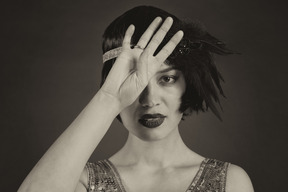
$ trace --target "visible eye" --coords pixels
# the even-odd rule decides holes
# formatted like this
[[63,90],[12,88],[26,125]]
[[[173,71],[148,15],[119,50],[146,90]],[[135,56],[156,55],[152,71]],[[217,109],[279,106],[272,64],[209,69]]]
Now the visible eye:
[[160,79],[160,83],[168,84],[172,84],[176,82],[178,78],[179,77],[175,76],[171,75],[172,76],[162,76]]

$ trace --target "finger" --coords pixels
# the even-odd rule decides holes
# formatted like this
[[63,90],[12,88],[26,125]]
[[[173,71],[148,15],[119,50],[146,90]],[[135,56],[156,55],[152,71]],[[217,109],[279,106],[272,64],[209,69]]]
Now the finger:
[[171,27],[173,23],[173,19],[170,17],[166,18],[166,19],[162,25],[153,37],[151,41],[148,45],[147,47],[150,51],[150,53],[154,53],[157,48],[164,38],[167,33]]
[[125,49],[130,48],[131,39],[133,34],[135,30],[135,26],[134,25],[130,25],[127,29],[125,33],[124,39],[123,40],[122,47]]
[[139,85],[141,85],[145,87],[148,83],[150,79],[154,76],[161,66],[162,63],[158,62],[153,59],[153,60],[150,59],[155,57],[151,57],[151,55],[148,48],[148,50],[142,52],[139,59],[137,63],[137,68],[136,73],[139,80]]
[[137,44],[139,46],[142,48],[145,48],[148,43],[153,35],[155,31],[159,25],[162,20],[162,18],[160,17],[156,17],[143,34],[139,40]]
[[146,52],[142,52],[137,63],[136,67],[137,71],[136,69],[136,74],[139,80],[137,81],[139,82],[138,84],[145,87],[148,82],[148,67],[149,63],[148,61],[149,55],[149,51],[144,51]]
[[165,61],[168,57],[174,50],[178,44],[181,40],[184,34],[183,31],[178,31],[169,41],[159,52],[155,57],[159,63],[160,61],[161,63]]

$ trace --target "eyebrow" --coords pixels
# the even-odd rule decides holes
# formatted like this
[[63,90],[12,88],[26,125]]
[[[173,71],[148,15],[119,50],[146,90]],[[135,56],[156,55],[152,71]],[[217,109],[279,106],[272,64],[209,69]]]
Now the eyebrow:
[[174,67],[170,67],[168,68],[167,68],[157,72],[158,73],[164,73],[168,72],[172,70],[179,70]]

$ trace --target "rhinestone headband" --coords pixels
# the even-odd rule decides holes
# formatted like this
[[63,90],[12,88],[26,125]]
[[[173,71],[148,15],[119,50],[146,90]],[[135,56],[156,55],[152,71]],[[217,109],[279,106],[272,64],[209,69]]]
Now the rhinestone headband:
[[[202,43],[200,42],[193,42],[189,40],[185,39],[183,39],[181,43],[178,45],[176,49],[178,51],[174,51],[170,56],[173,58],[174,58],[180,54],[181,55],[188,55],[191,51],[192,50],[201,49],[202,47]],[[109,60],[115,58],[119,56],[122,51],[122,47],[119,47],[108,51],[103,54],[103,63],[104,63]]]
[[[215,47],[213,48],[220,49],[216,47],[216,46],[209,43],[201,40],[199,41],[192,41],[188,39],[182,39],[182,40],[170,56],[171,58],[175,58],[179,55],[187,55],[191,53],[191,51],[196,50],[200,50],[203,48],[203,44],[210,44],[208,45]],[[114,58],[118,57],[122,51],[122,47],[119,47],[108,51],[103,54],[103,63]]]
[[103,63],[104,63],[109,60],[115,58],[119,56],[122,51],[122,47],[120,47],[110,50],[103,54]]

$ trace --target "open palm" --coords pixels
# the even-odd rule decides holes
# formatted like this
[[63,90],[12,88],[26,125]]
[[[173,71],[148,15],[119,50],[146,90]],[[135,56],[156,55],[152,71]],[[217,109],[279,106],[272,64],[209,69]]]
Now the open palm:
[[184,35],[182,31],[178,31],[160,51],[156,56],[152,56],[164,38],[171,26],[173,22],[172,18],[168,17],[164,22],[154,36],[153,34],[161,22],[161,18],[157,17],[150,25],[139,40],[135,48],[131,48],[131,38],[136,28],[131,24],[126,31],[122,46],[122,51],[116,60],[103,85],[101,91],[106,94],[115,98],[119,102],[120,110],[121,110],[133,103],[147,85],[149,81],[154,75],[167,58],[173,51]]

